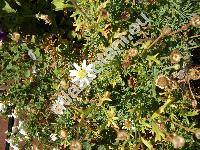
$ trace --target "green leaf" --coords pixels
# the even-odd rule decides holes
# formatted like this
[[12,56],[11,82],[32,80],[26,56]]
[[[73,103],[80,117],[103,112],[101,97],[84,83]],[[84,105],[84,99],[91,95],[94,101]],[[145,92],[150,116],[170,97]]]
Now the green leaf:
[[51,2],[55,7],[56,12],[57,11],[62,10],[67,7],[67,4],[64,3],[64,0],[54,0]]
[[30,75],[30,70],[27,70],[24,75],[26,76],[24,77],[29,77]]
[[2,10],[6,11],[8,13],[17,12],[15,10],[11,8],[9,4],[6,2],[5,3],[6,5],[5,6]]
[[156,134],[155,141],[161,141],[161,137],[164,138],[165,136],[159,128],[157,124],[153,123],[152,124],[152,131]]
[[148,148],[148,149],[152,150],[153,148],[153,146],[150,141],[145,140],[142,136],[141,138],[141,140]]
[[199,114],[198,111],[199,110],[193,110],[195,111],[190,111],[185,114],[185,116],[195,116]]

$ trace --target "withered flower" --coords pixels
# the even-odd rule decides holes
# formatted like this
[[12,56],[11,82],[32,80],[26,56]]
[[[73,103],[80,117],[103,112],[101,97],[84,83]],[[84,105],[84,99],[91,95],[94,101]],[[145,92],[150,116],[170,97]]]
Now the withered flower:
[[156,78],[155,85],[161,89],[165,89],[169,87],[170,83],[170,79],[167,77],[163,75],[160,75]]
[[124,130],[119,130],[117,134],[117,136],[116,140],[119,141],[123,141],[128,139],[128,133]]
[[70,150],[82,150],[82,146],[80,142],[77,140],[73,140],[70,145]]
[[179,51],[175,50],[171,52],[170,57],[171,63],[176,63],[180,62],[182,56],[181,55]]

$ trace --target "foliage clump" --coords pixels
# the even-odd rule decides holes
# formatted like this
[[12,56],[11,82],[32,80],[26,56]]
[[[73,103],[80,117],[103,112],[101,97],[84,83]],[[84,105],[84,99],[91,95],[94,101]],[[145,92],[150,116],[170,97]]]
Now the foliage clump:
[[[26,149],[36,148],[41,149],[69,149],[73,150],[90,149],[171,149],[175,148],[194,149],[200,148],[199,137],[199,103],[200,95],[199,90],[200,70],[198,58],[200,25],[199,3],[194,0],[189,1],[169,0],[132,0],[68,0],[58,0],[46,1],[42,0],[14,1],[3,1],[0,5],[0,63],[0,113],[5,117],[15,117],[15,122],[12,131],[8,132],[8,141],[13,148]],[[140,14],[144,14],[149,19],[130,40],[130,26],[139,19],[144,23],[144,17]],[[114,41],[123,39],[118,51],[108,54],[106,50],[114,47]],[[75,87],[79,92],[69,99],[71,87]]]

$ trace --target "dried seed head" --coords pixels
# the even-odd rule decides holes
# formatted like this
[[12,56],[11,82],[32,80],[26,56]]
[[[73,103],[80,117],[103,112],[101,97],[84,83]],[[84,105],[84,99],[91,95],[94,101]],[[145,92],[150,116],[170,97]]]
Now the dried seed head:
[[155,83],[155,85],[159,87],[161,89],[165,89],[169,87],[170,83],[170,79],[167,77],[163,75],[159,75],[156,80]]
[[124,11],[120,14],[122,15],[120,16],[122,20],[127,21],[130,17],[130,13],[128,11]]
[[195,108],[197,107],[197,100],[193,100],[192,103],[192,107]]
[[67,132],[65,130],[61,130],[60,132],[60,136],[63,140],[64,139],[67,137]]
[[191,21],[191,25],[195,27],[200,27],[200,16],[199,16],[195,15],[197,16],[192,17]]
[[82,146],[80,142],[77,140],[73,140],[70,145],[70,150],[82,150]]
[[127,69],[131,64],[131,59],[130,61],[129,57],[127,57],[123,60],[122,65],[124,69]]
[[137,79],[134,77],[129,77],[128,82],[128,86],[131,88],[135,88],[137,84]]
[[129,50],[128,53],[128,57],[130,58],[135,57],[138,53],[139,52],[135,49],[133,48]]
[[189,79],[195,80],[199,80],[200,78],[200,70],[199,70],[195,68],[191,68],[190,70],[189,68],[188,75]]
[[163,28],[161,32],[162,35],[169,35],[171,33],[172,29],[168,26],[167,26]]
[[180,62],[182,56],[181,55],[179,51],[175,50],[171,52],[170,57],[171,63],[176,63]]
[[106,9],[102,8],[99,9],[101,14],[104,19],[107,19],[109,16],[109,14]]
[[20,34],[18,32],[14,32],[12,35],[12,40],[16,42],[18,42],[20,38]]
[[198,139],[200,139],[200,129],[197,129],[195,132],[195,137]]
[[183,147],[185,143],[185,139],[184,138],[180,136],[174,135],[171,140],[172,143],[175,149]]
[[116,140],[119,141],[123,141],[127,139],[128,138],[128,134],[125,130],[121,130],[119,131],[118,131]]

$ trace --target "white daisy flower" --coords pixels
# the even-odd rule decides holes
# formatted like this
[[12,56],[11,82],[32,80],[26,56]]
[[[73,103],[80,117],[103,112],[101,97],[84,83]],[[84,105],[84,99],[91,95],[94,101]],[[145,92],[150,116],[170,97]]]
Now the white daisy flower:
[[52,105],[51,109],[55,114],[62,115],[63,114],[65,109],[66,109],[64,106],[65,102],[63,98],[60,96],[59,96],[55,103]]
[[56,141],[58,138],[57,139],[56,134],[51,134],[50,137],[52,141]]
[[3,103],[0,103],[0,112],[4,112],[6,107],[5,106]]
[[74,66],[76,70],[70,70],[70,76],[73,77],[72,82],[77,83],[79,83],[80,87],[83,87],[85,84],[88,85],[90,84],[90,80],[91,82],[95,77],[96,79],[96,75],[94,73],[95,69],[93,68],[93,64],[89,64],[87,67],[86,62],[86,60],[83,60],[82,67],[78,66],[75,62],[73,65]]

